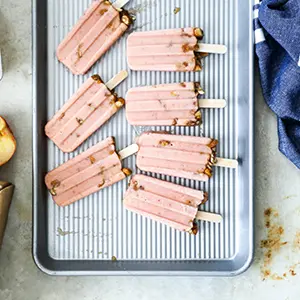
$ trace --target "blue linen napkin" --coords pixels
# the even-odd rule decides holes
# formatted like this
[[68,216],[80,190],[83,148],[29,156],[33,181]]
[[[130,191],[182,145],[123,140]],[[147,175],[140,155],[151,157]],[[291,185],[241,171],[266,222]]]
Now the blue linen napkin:
[[273,112],[277,115],[278,119],[279,150],[300,169],[300,0],[256,0],[254,7],[254,32],[256,53],[258,57],[262,90],[265,100]]

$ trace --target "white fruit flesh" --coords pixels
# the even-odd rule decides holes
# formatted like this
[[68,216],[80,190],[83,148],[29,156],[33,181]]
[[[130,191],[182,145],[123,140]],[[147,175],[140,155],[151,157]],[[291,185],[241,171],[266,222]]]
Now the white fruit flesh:
[[0,118],[0,166],[4,164],[9,161],[15,152],[16,148],[16,141],[14,137],[5,120],[1,117]]

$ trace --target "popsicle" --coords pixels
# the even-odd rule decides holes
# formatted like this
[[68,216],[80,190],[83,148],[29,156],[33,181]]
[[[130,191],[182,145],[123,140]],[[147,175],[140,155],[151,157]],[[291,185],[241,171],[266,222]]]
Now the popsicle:
[[227,102],[223,99],[199,99],[197,98],[199,94],[205,94],[199,83],[195,82],[181,82],[183,83],[165,84],[133,88],[132,88],[127,92],[126,99],[126,114],[128,122],[132,125],[138,125],[177,126],[192,126],[201,123],[201,113],[200,108],[224,108]]
[[207,55],[207,53],[217,53],[224,54],[227,50],[226,46],[222,45],[208,44],[201,43],[200,41],[203,37],[203,33],[202,29],[189,27],[191,28],[184,28],[163,30],[143,32],[135,32],[129,35],[127,42],[127,55],[129,67],[133,70],[158,71],[200,71],[202,68],[201,58]]
[[63,152],[72,152],[107,121],[124,105],[125,100],[119,97],[111,91],[128,76],[127,71],[121,71],[121,72],[105,84],[104,84],[99,75],[94,75],[85,82],[79,89],[63,106],[45,126],[45,133]]
[[137,158],[136,162],[137,166],[140,170],[150,172],[202,181],[207,181],[212,175],[212,167],[217,166],[231,168],[237,168],[238,164],[236,160],[221,158],[216,158],[216,147],[218,141],[211,138],[192,136],[177,135],[161,132],[145,132],[136,139],[136,143],[120,151],[119,156],[123,159],[137,152]]
[[120,9],[130,0],[119,0],[112,4],[108,1],[101,0],[97,0],[92,2],[91,6],[87,10],[74,27],[60,44],[57,49],[57,56],[59,61],[61,62],[75,74],[85,74],[100,57],[109,50],[109,49],[124,33],[132,22],[132,20],[127,11]]
[[196,234],[198,230],[196,219],[214,222],[221,222],[222,219],[221,215],[199,211],[197,207],[207,201],[207,194],[201,191],[178,185],[143,175],[134,175],[131,180],[129,187],[125,194],[123,203],[125,208],[138,214],[168,225],[176,229]]
[[122,167],[121,161],[115,149],[114,137],[109,137],[102,141],[81,154],[61,165],[47,174],[45,178],[45,182],[48,189],[51,194],[53,199],[58,206],[65,206],[113,184],[132,174],[130,170]]

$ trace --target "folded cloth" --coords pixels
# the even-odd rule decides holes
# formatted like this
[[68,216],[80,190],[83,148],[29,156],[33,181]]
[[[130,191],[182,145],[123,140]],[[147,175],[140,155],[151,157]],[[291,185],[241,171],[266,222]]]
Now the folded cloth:
[[265,100],[269,106],[278,117],[279,150],[300,169],[300,0],[256,0],[254,7],[254,32],[256,48],[256,53],[258,57],[262,90]]

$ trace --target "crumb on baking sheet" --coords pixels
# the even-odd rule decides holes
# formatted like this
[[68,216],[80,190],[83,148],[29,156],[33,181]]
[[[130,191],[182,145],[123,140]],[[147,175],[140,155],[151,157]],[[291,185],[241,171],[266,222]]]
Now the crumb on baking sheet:
[[156,6],[157,4],[156,0],[151,0],[153,1],[148,0],[150,1],[145,1],[140,4],[137,5],[128,10],[128,13],[132,15],[132,14],[135,15],[143,12]]
[[66,231],[62,230],[59,226],[57,229],[57,233],[61,236],[65,236],[73,233],[74,232]]
[[174,12],[175,15],[179,13],[181,10],[181,8],[179,7],[175,7],[173,12]]

